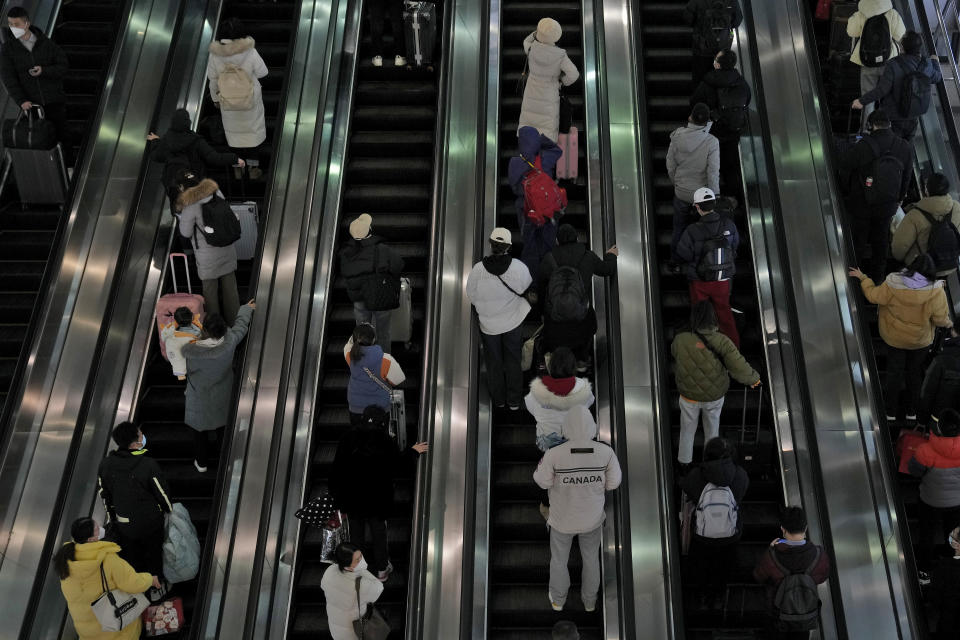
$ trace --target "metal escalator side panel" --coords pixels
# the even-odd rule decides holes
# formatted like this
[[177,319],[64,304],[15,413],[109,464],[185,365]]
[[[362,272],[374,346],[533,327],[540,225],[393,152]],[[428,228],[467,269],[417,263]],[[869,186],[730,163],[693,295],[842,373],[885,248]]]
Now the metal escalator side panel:
[[78,177],[61,273],[49,303],[47,319],[35,348],[33,368],[15,422],[14,447],[8,450],[0,477],[5,504],[4,528],[10,531],[0,576],[9,628],[18,628],[29,614],[26,602],[34,593],[28,586],[37,571],[46,572],[45,559],[56,542],[46,536],[60,495],[57,491],[71,458],[77,418],[83,414],[89,400],[85,382],[100,344],[103,320],[110,306],[119,255],[116,251],[94,251],[93,247],[120,246],[129,224],[128,207],[138,181],[142,146],[124,141],[141,139],[148,127],[159,89],[160,74],[136,74],[140,60],[166,60],[180,4],[143,0],[132,3],[124,34],[117,46],[99,113],[101,125],[94,143],[89,150],[92,156]]
[[802,117],[770,119],[770,145],[781,202],[790,204],[782,208],[782,223],[797,314],[797,336],[805,365],[815,446],[801,455],[819,455],[828,525],[824,541],[830,543],[839,587],[834,591],[838,619],[844,620],[837,636],[884,638],[920,637],[919,619],[904,555],[909,541],[895,506],[893,472],[886,463],[888,446],[879,427],[867,354],[869,337],[862,334],[857,316],[856,287],[847,277],[839,195],[831,171],[832,141],[827,132],[818,87],[816,58],[804,20],[807,4],[793,0],[750,3],[757,49],[761,53],[759,75],[766,94],[802,108]]

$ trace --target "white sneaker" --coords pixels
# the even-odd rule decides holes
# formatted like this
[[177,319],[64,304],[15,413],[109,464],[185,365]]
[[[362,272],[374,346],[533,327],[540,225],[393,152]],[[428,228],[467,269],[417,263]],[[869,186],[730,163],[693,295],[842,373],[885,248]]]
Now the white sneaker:
[[596,609],[596,602],[592,602],[594,603],[588,605],[588,604],[584,603],[584,607],[586,612],[594,612]]
[[395,56],[395,66],[399,67],[402,66],[406,65],[406,59],[402,56],[399,55]]
[[383,57],[378,55],[373,57],[372,62],[373,66],[378,67],[382,67],[383,61]]
[[207,472],[208,468],[204,466],[200,466],[200,465],[195,459],[194,461],[194,465],[196,469],[199,473],[203,473]]
[[548,589],[548,598],[550,601],[553,610],[556,611],[562,611],[563,609],[563,604],[558,604],[553,601],[552,596]]
[[393,571],[392,562],[391,564],[388,560],[388,564],[385,570],[378,572],[378,580],[382,582],[386,582],[388,580],[389,576]]

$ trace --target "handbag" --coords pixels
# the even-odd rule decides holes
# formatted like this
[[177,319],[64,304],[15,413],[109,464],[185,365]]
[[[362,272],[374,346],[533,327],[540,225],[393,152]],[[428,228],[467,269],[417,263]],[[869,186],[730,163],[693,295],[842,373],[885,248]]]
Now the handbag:
[[909,474],[909,462],[913,457],[917,448],[928,440],[928,435],[917,429],[910,430],[902,430],[898,437],[896,445],[896,452],[899,460],[898,469],[899,473]]
[[524,371],[528,371],[532,367],[534,355],[537,350],[537,342],[543,329],[543,324],[541,324],[530,337],[523,343],[521,357],[521,369]]
[[381,311],[397,309],[400,305],[401,289],[401,280],[399,276],[395,276],[389,273],[379,273],[378,266],[379,246],[374,246],[374,271],[364,280],[362,288],[362,295],[367,311]]
[[15,119],[7,119],[3,121],[2,136],[4,146],[13,149],[51,150],[57,145],[56,127],[53,123],[45,119],[42,107],[37,106],[38,116],[34,117],[33,110],[21,111]]
[[148,637],[154,637],[178,633],[182,630],[185,623],[185,617],[182,599],[178,597],[173,597],[147,607],[142,616],[143,626],[143,636]]
[[104,632],[119,632],[140,617],[149,604],[149,600],[145,593],[131,594],[118,589],[110,590],[106,578],[102,563],[100,567],[101,580],[104,593],[91,603],[91,607],[96,618]]
[[366,612],[360,613],[360,586],[362,578],[357,576],[355,584],[357,599],[359,618],[353,622],[354,632],[360,640],[386,640],[391,632],[390,627],[379,611],[374,607],[372,603],[368,603]]
[[335,556],[335,552],[340,543],[349,541],[350,536],[347,515],[337,511],[323,527],[321,530],[322,536],[322,544],[321,548],[320,561],[327,564],[334,564],[336,561]]
[[306,504],[295,512],[295,517],[299,519],[305,524],[312,526],[325,526],[338,512],[335,506],[333,497],[327,494],[323,494],[312,499]]

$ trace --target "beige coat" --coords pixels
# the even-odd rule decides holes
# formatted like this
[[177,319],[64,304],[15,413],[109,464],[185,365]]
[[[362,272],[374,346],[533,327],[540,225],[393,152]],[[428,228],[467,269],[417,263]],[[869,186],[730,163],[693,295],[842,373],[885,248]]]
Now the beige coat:
[[920,286],[900,273],[891,273],[879,287],[868,277],[861,278],[861,286],[865,296],[871,302],[878,304],[879,330],[882,339],[889,346],[900,349],[915,350],[929,347],[934,339],[934,327],[952,327],[944,287],[944,281],[940,280]]
[[243,39],[214,41],[209,47],[210,55],[207,68],[211,98],[215,103],[219,102],[218,76],[228,64],[235,65],[245,71],[253,80],[254,88],[253,108],[247,111],[236,111],[220,110],[225,133],[229,146],[236,149],[257,147],[266,140],[265,116],[261,85],[259,79],[268,75],[268,68],[255,48],[254,38],[247,37]]
[[579,72],[567,55],[565,50],[554,45],[542,43],[536,40],[534,32],[524,40],[523,47],[528,59],[528,78],[524,90],[518,127],[531,126],[554,142],[558,140],[559,120],[560,85],[569,86],[579,78]]
[[888,22],[891,38],[891,49],[888,60],[898,55],[898,49],[895,43],[899,43],[906,31],[901,15],[892,6],[891,0],[860,0],[857,11],[849,17],[847,24],[847,34],[857,41],[849,61],[862,66],[860,55],[860,38],[864,25],[868,19],[874,16],[884,14]]
[[[956,202],[950,195],[924,197],[907,211],[905,216],[894,233],[891,242],[891,252],[894,258],[907,266],[922,253],[927,252],[931,225],[923,214],[917,209],[922,209],[932,216],[937,222],[948,215],[956,227],[960,228],[960,203]],[[945,276],[957,270],[956,268],[937,273],[938,276]]]

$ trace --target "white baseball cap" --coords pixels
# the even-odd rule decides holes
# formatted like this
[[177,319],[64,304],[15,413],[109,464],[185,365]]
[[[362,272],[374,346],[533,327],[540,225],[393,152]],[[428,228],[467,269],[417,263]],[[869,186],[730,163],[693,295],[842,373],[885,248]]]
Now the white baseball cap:
[[490,240],[506,244],[512,244],[512,236],[510,230],[501,227],[497,227],[492,232],[490,236]]
[[711,202],[716,200],[716,195],[711,189],[706,187],[703,187],[695,191],[694,198],[694,204],[698,204],[706,202]]

